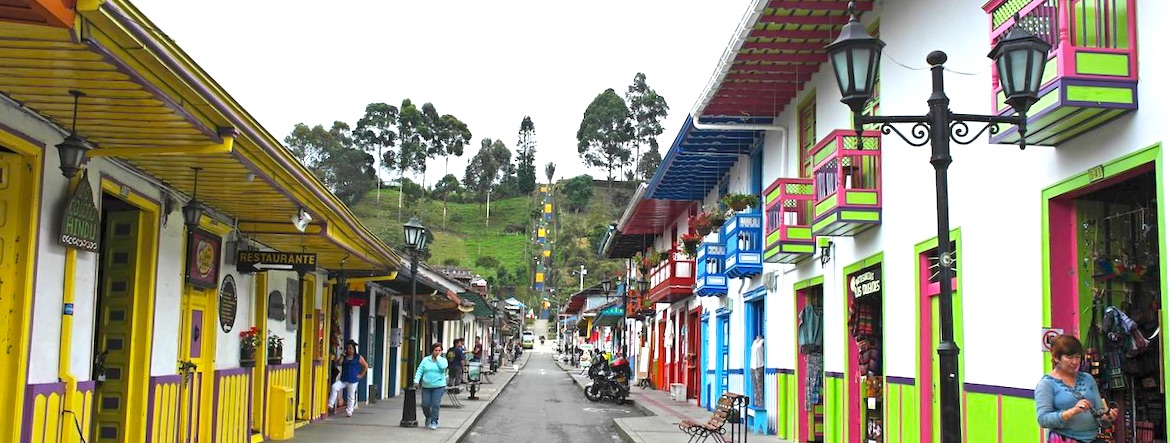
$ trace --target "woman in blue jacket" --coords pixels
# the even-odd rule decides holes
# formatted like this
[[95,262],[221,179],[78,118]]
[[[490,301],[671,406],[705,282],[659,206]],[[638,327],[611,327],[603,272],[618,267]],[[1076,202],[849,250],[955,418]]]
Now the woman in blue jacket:
[[1089,374],[1080,371],[1082,360],[1083,345],[1077,338],[1069,335],[1060,335],[1052,341],[1050,350],[1054,368],[1039,381],[1034,392],[1037,421],[1041,427],[1049,429],[1047,443],[1095,443],[1103,441],[1097,438],[1103,425],[1109,425],[1116,417],[1118,411],[1101,398],[1095,379]]
[[441,343],[434,343],[431,348],[431,356],[422,360],[414,375],[414,384],[421,386],[421,400],[423,412],[427,420],[427,427],[433,430],[438,428],[438,423],[441,399],[446,387],[446,381],[448,362],[442,355],[443,347]]

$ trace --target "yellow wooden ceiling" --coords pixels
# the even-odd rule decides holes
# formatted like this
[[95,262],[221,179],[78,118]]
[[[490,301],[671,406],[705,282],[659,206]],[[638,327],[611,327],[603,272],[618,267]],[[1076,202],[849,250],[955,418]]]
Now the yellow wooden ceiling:
[[[82,12],[72,29],[34,24],[4,23],[0,26],[0,92],[68,130],[72,123],[73,99],[69,90],[82,91],[75,131],[97,145],[94,155],[103,150],[136,151],[119,158],[189,197],[194,185],[194,167],[199,167],[198,199],[217,212],[239,220],[243,235],[281,251],[319,253],[319,265],[328,269],[344,268],[354,270],[383,270],[399,267],[400,258],[365,229],[350,212],[299,164],[290,165],[291,154],[282,148],[265,150],[261,143],[279,144],[257,124],[250,130],[267,138],[259,141],[238,134],[231,152],[161,155],[164,150],[198,149],[224,142],[220,134],[237,131],[211,104],[212,97],[204,97],[168,68],[100,9]],[[293,230],[290,218],[303,208],[314,217],[306,235]],[[126,2],[118,2],[120,8],[138,13]],[[225,93],[221,98],[238,107]],[[168,55],[186,60],[182,53]],[[148,29],[155,29],[141,17]]]

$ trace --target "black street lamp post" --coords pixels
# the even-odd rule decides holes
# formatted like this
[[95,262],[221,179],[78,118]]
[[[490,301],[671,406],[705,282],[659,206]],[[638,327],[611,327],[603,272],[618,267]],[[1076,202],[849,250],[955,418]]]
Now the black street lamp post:
[[[944,443],[958,443],[962,441],[960,409],[958,356],[960,351],[954,340],[952,297],[952,280],[954,259],[951,255],[947,170],[951,162],[950,143],[971,144],[985,132],[995,135],[999,130],[999,124],[1013,124],[1019,127],[1021,149],[1025,148],[1026,112],[1036,101],[1050,45],[1019,26],[1020,18],[1016,16],[1017,26],[997,44],[989,55],[995,62],[999,81],[1003,84],[1006,101],[1016,112],[1015,116],[955,114],[950,111],[948,98],[943,89],[943,65],[948,57],[941,51],[931,52],[926,59],[931,66],[933,91],[928,100],[929,112],[924,116],[866,116],[861,113],[872,96],[884,42],[868,34],[850,3],[851,19],[843,29],[838,39],[827,47],[842,97],[841,101],[849,106],[854,115],[854,127],[858,134],[858,146],[860,150],[862,129],[864,124],[879,124],[882,134],[895,133],[910,145],[918,147],[931,143],[932,153],[930,162],[935,168],[939,275],[940,342],[937,349],[940,360],[941,437]],[[891,124],[913,123],[909,138]],[[971,137],[969,122],[986,124]]]
[[[417,291],[417,279],[418,257],[419,252],[424,249],[427,241],[426,229],[416,216],[403,225],[406,246],[410,252],[411,258],[410,268],[411,276],[411,291],[409,299],[408,313],[411,323],[411,335],[408,350],[408,370],[413,368],[417,365],[416,361],[418,344],[417,317],[415,311],[415,295]],[[406,388],[404,395],[404,405],[399,427],[417,427],[416,394],[416,388],[411,378]]]

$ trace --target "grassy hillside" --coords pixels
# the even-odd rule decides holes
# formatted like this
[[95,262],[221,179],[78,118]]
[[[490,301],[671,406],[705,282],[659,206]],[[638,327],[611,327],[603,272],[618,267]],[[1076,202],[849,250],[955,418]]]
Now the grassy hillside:
[[[487,206],[482,203],[448,203],[445,227],[443,219],[443,201],[421,199],[416,202],[405,202],[399,220],[398,189],[382,189],[380,201],[373,190],[351,209],[372,232],[388,244],[398,247],[402,246],[402,224],[417,212],[420,219],[435,235],[430,247],[431,255],[427,262],[436,266],[451,260],[486,277],[497,277],[500,267],[514,274],[528,268],[533,252],[525,247],[530,244],[532,201],[530,197],[517,197],[492,201],[490,220],[485,220]],[[557,243],[553,253],[558,254],[556,267],[563,269],[557,284],[576,290],[577,279],[567,272],[584,263],[590,270],[590,278],[600,274],[598,260],[587,235],[617,220],[631,193],[629,187],[615,183],[611,192],[605,184],[595,184],[593,196],[585,210],[576,213],[558,208],[559,223],[567,238],[557,239],[558,231],[554,229],[552,238]],[[491,256],[500,262],[499,266],[482,266],[476,263],[483,256]],[[524,271],[524,277],[523,281],[531,277]]]

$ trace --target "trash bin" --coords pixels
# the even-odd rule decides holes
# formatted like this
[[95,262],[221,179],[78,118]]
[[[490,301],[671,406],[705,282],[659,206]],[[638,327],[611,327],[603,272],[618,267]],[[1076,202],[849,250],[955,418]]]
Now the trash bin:
[[379,385],[375,384],[368,385],[368,392],[367,399],[370,404],[376,404],[380,395],[380,389]]
[[480,376],[482,369],[482,363],[477,361],[478,362],[470,362],[468,366],[468,382],[479,382]]
[[280,386],[271,386],[269,393],[268,424],[268,436],[274,440],[287,440],[294,438],[295,404],[295,399],[292,388]]

